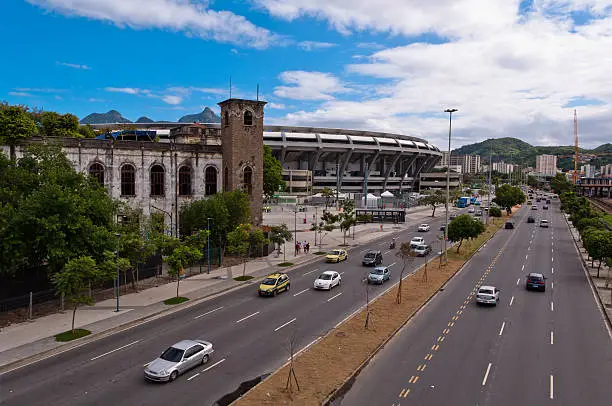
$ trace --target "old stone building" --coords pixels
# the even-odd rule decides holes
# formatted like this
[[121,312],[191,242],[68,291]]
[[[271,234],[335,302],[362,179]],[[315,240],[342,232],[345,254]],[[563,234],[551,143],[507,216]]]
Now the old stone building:
[[[90,174],[106,187],[113,198],[120,200],[135,208],[141,208],[146,216],[156,211],[164,214],[167,229],[174,234],[178,233],[177,222],[181,206],[193,200],[205,198],[219,192],[240,189],[248,193],[251,204],[251,215],[253,224],[261,224],[263,191],[263,119],[265,102],[237,99],[229,99],[219,103],[223,119],[221,129],[197,124],[180,125],[170,131],[168,142],[63,138],[51,139],[31,138],[30,143],[59,144],[77,171]],[[17,158],[23,156],[27,144],[17,146],[16,153]],[[9,146],[1,146],[4,153],[9,156]]]

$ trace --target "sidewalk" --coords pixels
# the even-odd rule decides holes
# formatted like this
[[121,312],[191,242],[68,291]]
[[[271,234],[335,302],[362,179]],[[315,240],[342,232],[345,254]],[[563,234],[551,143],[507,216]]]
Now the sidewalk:
[[593,266],[588,254],[582,244],[578,230],[574,228],[573,224],[569,220],[569,215],[564,214],[571,234],[580,253],[580,256],[584,266],[588,273],[607,316],[609,322],[612,323],[612,270],[604,263],[601,264],[598,278],[598,261],[595,261],[595,266]]
[[[243,265],[211,270],[210,274],[196,274],[180,281],[180,295],[191,299],[183,304],[172,306],[165,305],[163,301],[176,295],[176,282],[169,283],[126,295],[120,297],[120,312],[115,312],[117,299],[110,299],[98,302],[93,306],[79,308],[76,313],[75,328],[84,328],[91,331],[92,335],[67,343],[55,342],[54,335],[69,330],[71,326],[72,312],[67,311],[46,316],[28,322],[11,325],[0,330],[0,373],[12,366],[33,361],[38,357],[64,351],[95,339],[126,329],[135,324],[195,305],[212,296],[248,285],[254,285],[262,278],[274,270],[289,270],[299,265],[322,260],[320,256],[313,254],[320,249],[314,246],[314,231],[297,228],[297,240],[311,242],[311,253],[294,255],[293,242],[286,244],[286,261],[296,264],[288,268],[281,268],[277,265],[283,261],[282,253],[277,259],[275,254],[248,262],[245,274],[255,277],[249,281],[243,282],[233,281],[233,277],[242,275]],[[396,225],[385,223],[381,231],[379,223],[357,225],[353,240],[353,229],[345,241],[349,250],[379,238],[391,239],[394,234],[431,219],[431,209],[427,207],[417,207],[407,211],[407,222]],[[343,244],[343,234],[337,229],[324,236],[322,250],[326,251]],[[436,209],[436,218],[444,215],[444,209]],[[274,224],[275,218],[264,218],[264,223]]]

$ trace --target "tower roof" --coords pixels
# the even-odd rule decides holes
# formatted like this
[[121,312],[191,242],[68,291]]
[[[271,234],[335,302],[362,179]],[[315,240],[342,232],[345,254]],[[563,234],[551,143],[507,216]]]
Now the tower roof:
[[245,99],[231,98],[218,103],[219,107],[230,103],[240,103],[255,104],[264,105],[268,103],[264,101],[262,101]]

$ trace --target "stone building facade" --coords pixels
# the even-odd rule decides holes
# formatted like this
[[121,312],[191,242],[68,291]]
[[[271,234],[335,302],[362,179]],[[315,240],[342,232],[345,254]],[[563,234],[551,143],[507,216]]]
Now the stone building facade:
[[[252,223],[259,225],[262,220],[263,188],[263,109],[265,102],[236,99],[228,99],[220,104],[224,120],[221,125],[221,129],[197,124],[180,125],[170,131],[169,142],[61,138],[57,139],[32,138],[29,142],[60,145],[77,171],[89,174],[105,185],[112,197],[126,203],[132,208],[141,208],[146,217],[155,212],[164,213],[167,230],[174,235],[178,235],[177,221],[181,206],[192,201],[209,197],[219,192],[243,189],[250,197]],[[27,144],[16,146],[16,159],[23,157]],[[9,146],[0,146],[0,150],[9,156]]]

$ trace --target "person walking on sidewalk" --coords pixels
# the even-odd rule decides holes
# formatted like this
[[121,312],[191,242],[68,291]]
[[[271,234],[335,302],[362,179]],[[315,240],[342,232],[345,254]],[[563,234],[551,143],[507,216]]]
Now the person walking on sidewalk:
[[306,245],[306,253],[309,253],[310,245],[308,242]]

